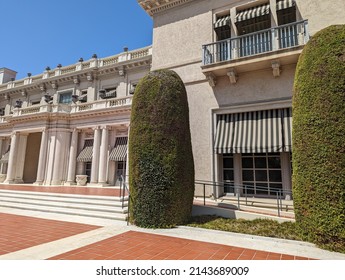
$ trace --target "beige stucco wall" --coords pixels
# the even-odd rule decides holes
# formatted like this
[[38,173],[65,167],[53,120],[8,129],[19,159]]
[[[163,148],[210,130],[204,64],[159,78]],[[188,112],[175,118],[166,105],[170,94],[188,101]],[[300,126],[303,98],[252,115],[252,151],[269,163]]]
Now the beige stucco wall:
[[328,26],[336,24],[345,24],[345,0],[295,0],[296,2],[297,8],[303,19],[308,19],[309,23],[309,30],[311,35],[320,30]]
[[[213,15],[223,11],[230,11],[234,14],[234,8],[238,6],[244,7],[248,4],[254,6],[265,1],[257,1],[215,0],[211,1],[201,0],[196,0],[187,4],[169,9],[154,15],[153,46],[153,57],[152,66],[153,70],[160,69],[171,69],[177,72],[185,83],[188,95],[192,141],[196,172],[195,178],[201,180],[212,180],[217,179],[216,172],[212,166],[216,164],[216,159],[212,155],[212,140],[214,131],[212,115],[215,111],[227,113],[239,111],[274,108],[281,106],[291,106],[291,101],[296,62],[282,66],[280,77],[274,77],[271,68],[256,70],[250,70],[239,74],[237,84],[230,84],[228,76],[217,77],[216,86],[212,88],[208,83],[201,69],[202,45],[213,42],[215,35],[213,29]],[[328,25],[345,23],[345,0],[326,1],[322,0],[296,0],[297,6],[297,20],[308,19],[309,23],[309,31],[311,35]],[[272,26],[274,26],[274,17],[272,17]]]

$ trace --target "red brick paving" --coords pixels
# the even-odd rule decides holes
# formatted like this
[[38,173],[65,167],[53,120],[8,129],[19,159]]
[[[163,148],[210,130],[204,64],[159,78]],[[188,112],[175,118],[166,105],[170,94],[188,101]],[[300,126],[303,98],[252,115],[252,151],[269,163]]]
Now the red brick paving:
[[223,245],[165,236],[131,231],[118,235],[54,257],[49,259],[56,260],[307,260],[308,258],[268,252]]
[[76,223],[59,221],[23,216],[0,213],[0,255],[6,254],[56,240],[78,234],[99,228],[98,226],[89,225]]
[[52,187],[44,186],[39,186],[17,185],[0,185],[0,189],[7,190],[25,191],[40,192],[58,193],[71,194],[89,195],[104,196],[120,196],[120,189],[108,188],[83,187],[75,186],[76,187],[56,186]]

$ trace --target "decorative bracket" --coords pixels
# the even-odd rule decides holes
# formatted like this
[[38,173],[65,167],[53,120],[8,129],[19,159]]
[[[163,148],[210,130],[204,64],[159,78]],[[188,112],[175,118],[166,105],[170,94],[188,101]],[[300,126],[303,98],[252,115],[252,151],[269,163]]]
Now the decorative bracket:
[[280,63],[277,61],[272,61],[271,63],[273,71],[273,76],[275,77],[279,77],[281,72],[280,67]]
[[210,73],[206,75],[207,81],[208,79],[209,84],[212,88],[216,86],[216,81],[217,83],[216,76],[212,73]]
[[229,78],[231,84],[236,84],[237,82],[238,77],[235,69],[233,68],[231,68],[227,73],[227,75]]

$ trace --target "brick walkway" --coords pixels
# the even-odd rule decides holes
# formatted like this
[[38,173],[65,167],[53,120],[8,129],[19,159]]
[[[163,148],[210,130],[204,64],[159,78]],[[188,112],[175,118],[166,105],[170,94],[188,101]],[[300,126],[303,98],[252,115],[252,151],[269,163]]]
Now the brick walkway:
[[1,255],[32,247],[38,245],[74,235],[99,228],[99,227],[90,225],[52,220],[22,216],[0,213],[0,255]]
[[134,231],[130,231],[92,244],[54,257],[49,259],[56,260],[308,260],[308,258],[294,256],[267,252],[217,244],[213,243],[201,242],[192,240],[138,232]]

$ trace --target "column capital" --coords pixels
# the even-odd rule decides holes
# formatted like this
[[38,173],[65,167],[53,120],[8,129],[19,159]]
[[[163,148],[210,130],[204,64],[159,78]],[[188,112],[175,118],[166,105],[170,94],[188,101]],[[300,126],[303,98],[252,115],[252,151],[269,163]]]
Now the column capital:
[[111,127],[106,125],[102,125],[104,126],[100,126],[100,129],[105,130],[111,130]]
[[101,129],[100,128],[100,126],[96,126],[91,129],[94,131]]

